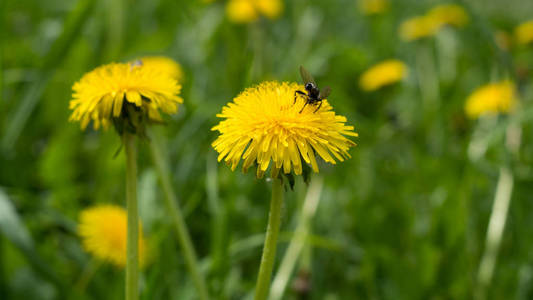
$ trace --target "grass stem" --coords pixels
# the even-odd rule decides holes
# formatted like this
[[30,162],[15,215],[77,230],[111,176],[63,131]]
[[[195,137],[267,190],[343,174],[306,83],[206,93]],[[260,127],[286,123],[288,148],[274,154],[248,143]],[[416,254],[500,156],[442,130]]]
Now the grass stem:
[[167,167],[168,164],[162,153],[156,136],[153,132],[149,132],[151,141],[149,142],[152,158],[157,172],[160,179],[165,197],[165,204],[169,213],[172,218],[178,240],[181,246],[186,264],[198,293],[198,299],[205,300],[209,299],[209,295],[206,283],[199,266],[196,253],[186,224],[181,210],[178,204],[178,200],[176,196],[171,183],[169,171]]

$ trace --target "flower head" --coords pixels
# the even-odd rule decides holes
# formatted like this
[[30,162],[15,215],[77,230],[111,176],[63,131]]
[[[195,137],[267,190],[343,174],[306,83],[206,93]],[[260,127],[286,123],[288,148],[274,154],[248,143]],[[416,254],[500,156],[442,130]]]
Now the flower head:
[[366,15],[375,15],[380,14],[386,11],[389,7],[389,1],[387,0],[360,0],[358,1],[359,9]]
[[[126,263],[127,223],[127,213],[122,207],[111,205],[102,205],[83,210],[80,215],[79,234],[82,239],[83,248],[97,258],[111,263],[120,267],[124,267]],[[139,231],[139,262],[142,267],[145,262],[145,242],[143,237],[142,230]]]
[[533,42],[533,20],[530,20],[519,25],[515,28],[514,33],[517,43],[521,45],[525,45],[530,43]]
[[250,23],[256,21],[260,15],[264,15],[268,18],[273,19],[277,18],[282,13],[283,9],[283,4],[281,0],[230,0],[226,7],[226,12],[228,16],[229,20],[235,23]]
[[113,63],[99,67],[84,75],[73,87],[73,98],[69,105],[73,112],[70,117],[70,121],[80,121],[83,130],[92,119],[95,130],[101,126],[106,130],[111,123],[117,126],[127,126],[123,129],[135,131],[139,125],[139,119],[155,122],[161,122],[160,111],[169,114],[177,112],[178,104],[184,102],[178,95],[181,89],[180,85],[166,73],[155,68],[143,66],[142,60],[131,63]]
[[368,91],[373,91],[378,89],[384,86],[389,85],[402,80],[406,76],[407,72],[407,66],[402,62],[398,60],[393,59],[387,60],[373,66],[363,73],[360,79],[360,85],[363,90]]
[[444,4],[442,5],[438,5],[432,8],[426,15],[427,17],[432,19],[441,26],[448,25],[457,27],[461,27],[465,26],[468,22],[469,18],[463,7],[459,5],[455,4]]
[[465,109],[467,116],[472,119],[476,119],[480,116],[486,113],[505,113],[513,109],[516,103],[515,85],[510,81],[506,80],[504,81],[488,84],[481,87],[474,91],[466,100]]
[[426,15],[414,17],[403,22],[400,26],[400,34],[401,38],[407,41],[411,41],[436,35],[444,26],[448,25],[458,27],[462,27],[468,23],[469,19],[467,14],[461,6],[454,4],[445,4],[436,6],[427,12]]
[[427,37],[434,36],[438,31],[441,24],[434,19],[430,18],[426,16],[418,16],[409,19],[401,23],[399,33],[400,31],[400,36],[403,40],[410,41],[416,40]]
[[255,5],[258,11],[265,16],[270,19],[274,19],[279,17],[281,14],[283,10],[283,4],[281,0],[255,0]]
[[346,118],[335,114],[327,100],[323,101],[322,106],[315,113],[316,106],[308,105],[300,112],[305,103],[304,97],[298,97],[295,103],[295,91],[303,90],[303,86],[294,83],[264,82],[256,86],[247,89],[236,97],[233,102],[228,104],[217,117],[225,119],[211,129],[220,132],[220,136],[211,144],[219,154],[218,161],[224,160],[234,171],[242,157],[243,161],[242,169],[245,173],[252,164],[257,163],[257,177],[262,177],[272,161],[271,174],[275,178],[282,167],[284,173],[289,174],[293,168],[296,175],[302,174],[302,163],[301,158],[313,168],[314,172],[318,172],[318,167],[315,156],[318,154],[324,161],[335,164],[335,158],[340,161],[350,156],[347,149],[356,144],[344,136],[358,136],[354,131],[354,127],[345,125]]
[[140,59],[142,63],[145,68],[152,68],[160,71],[167,74],[172,78],[173,78],[179,82],[181,82],[184,76],[183,71],[180,65],[175,61],[170,58],[163,56],[147,56]]

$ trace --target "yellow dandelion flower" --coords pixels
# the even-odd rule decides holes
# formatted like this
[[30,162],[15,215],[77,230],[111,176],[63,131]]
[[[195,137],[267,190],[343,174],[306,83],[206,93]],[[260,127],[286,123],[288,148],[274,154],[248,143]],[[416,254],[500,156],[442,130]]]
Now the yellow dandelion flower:
[[302,166],[301,157],[315,172],[319,171],[315,156],[317,153],[324,161],[335,164],[335,159],[342,161],[349,156],[348,149],[356,144],[344,136],[359,136],[353,131],[355,127],[345,125],[346,118],[335,114],[327,100],[323,101],[321,108],[315,112],[317,107],[309,105],[300,113],[305,101],[301,96],[294,104],[295,90],[302,90],[304,86],[294,83],[280,82],[273,82],[264,82],[254,87],[247,89],[236,97],[233,102],[228,104],[217,117],[225,119],[211,129],[221,132],[219,136],[212,144],[215,150],[219,152],[218,161],[224,160],[234,171],[242,157],[243,161],[242,169],[245,173],[252,164],[257,163],[257,177],[262,177],[272,161],[271,173],[272,177],[276,177],[282,167],[285,174],[289,174],[293,168],[296,175],[302,174]]
[[454,4],[442,4],[444,5],[439,5],[433,8],[424,15],[411,18],[403,22],[400,26],[400,34],[401,38],[407,41],[411,41],[433,36],[445,25],[449,25],[457,27],[462,27],[468,23],[469,18],[465,10],[461,6]]
[[[126,263],[127,241],[127,213],[122,207],[111,205],[102,205],[83,210],[80,215],[79,234],[82,239],[82,243],[85,250],[97,258],[111,263],[120,267],[124,267]],[[139,260],[140,266],[144,265],[146,256],[145,243],[141,228],[139,231]]]
[[258,11],[265,16],[271,19],[274,19],[280,16],[283,10],[283,2],[280,0],[255,0],[255,5]]
[[436,23],[441,25],[438,26],[449,25],[457,27],[461,27],[465,26],[468,22],[469,18],[464,8],[459,5],[455,4],[445,4],[436,6],[429,11],[426,16],[431,19]]
[[184,102],[178,95],[182,87],[176,81],[168,75],[153,68],[146,68],[140,63],[135,62],[130,64],[122,63],[113,63],[99,67],[84,75],[73,87],[73,97],[69,106],[73,111],[70,117],[70,121],[80,121],[81,126],[84,130],[92,119],[95,130],[102,126],[105,130],[115,121],[122,119],[127,119],[128,123],[135,127],[139,121],[133,119],[132,112],[141,112],[143,119],[156,122],[161,121],[160,111],[169,114],[177,112],[178,104]]
[[230,0],[227,4],[226,8],[226,12],[229,20],[235,23],[249,23],[254,21],[258,19],[259,15],[252,1],[248,0]]
[[517,43],[521,45],[525,45],[530,43],[533,42],[533,20],[530,20],[519,25],[515,28],[514,33]]
[[389,1],[387,0],[359,0],[358,3],[359,9],[366,15],[375,15],[383,13],[389,8]]
[[142,63],[145,68],[153,68],[161,71],[167,74],[172,78],[176,79],[179,82],[181,82],[184,76],[183,71],[181,67],[177,62],[170,58],[163,56],[147,56],[140,59]]
[[359,83],[362,89],[366,91],[373,91],[378,89],[384,86],[392,84],[402,80],[406,76],[407,72],[407,67],[404,63],[400,61],[395,59],[390,59],[373,66],[363,73],[360,79]]
[[250,23],[256,21],[260,15],[263,15],[270,19],[274,19],[280,16],[283,10],[283,2],[280,0],[230,0],[226,7],[226,12],[228,16],[229,20],[235,23]]
[[402,39],[406,41],[412,41],[427,37],[435,36],[441,25],[436,19],[429,18],[426,16],[418,16],[409,19],[401,23],[399,31]]
[[513,109],[517,101],[516,96],[514,83],[508,80],[504,81],[488,84],[481,87],[476,90],[467,98],[465,106],[465,111],[468,117],[472,119],[476,119],[480,116],[487,113],[506,113]]

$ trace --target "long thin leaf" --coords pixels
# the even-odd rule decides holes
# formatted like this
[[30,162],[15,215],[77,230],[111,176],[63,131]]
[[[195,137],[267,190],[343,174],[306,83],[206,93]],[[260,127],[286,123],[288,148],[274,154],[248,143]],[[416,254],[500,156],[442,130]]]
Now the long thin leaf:
[[65,287],[62,281],[55,271],[48,266],[35,250],[34,243],[29,232],[20,218],[8,196],[1,188],[0,191],[0,233],[5,236],[7,240],[14,244],[16,248],[18,248],[35,270],[45,279],[55,284],[61,294],[65,291]]
[[96,1],[92,0],[79,0],[75,8],[70,13],[63,26],[63,31],[60,35],[54,42],[44,58],[40,73],[36,82],[28,88],[12,118],[8,121],[6,131],[1,143],[3,149],[10,150],[16,142],[20,135],[26,123],[42,95],[47,84],[57,69],[56,67],[62,62],[72,48],[76,39],[79,35],[90,15]]

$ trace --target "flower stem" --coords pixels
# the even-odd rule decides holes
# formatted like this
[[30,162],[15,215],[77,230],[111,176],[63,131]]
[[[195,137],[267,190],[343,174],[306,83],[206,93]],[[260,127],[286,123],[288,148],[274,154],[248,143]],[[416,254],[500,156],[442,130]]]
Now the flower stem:
[[138,215],[137,192],[137,179],[136,144],[135,135],[125,132],[123,135],[123,140],[126,156],[126,187],[127,209],[127,250],[126,273],[126,300],[138,300],[138,238],[139,232]]
[[506,167],[501,167],[498,182],[496,189],[496,193],[490,218],[486,239],[485,250],[483,254],[478,272],[478,284],[479,284],[477,296],[478,299],[486,299],[486,290],[492,279],[501,242],[510,204],[513,186],[513,176],[510,170]]
[[101,265],[101,262],[94,259],[92,259],[85,267],[81,275],[77,281],[74,285],[74,286],[80,293],[84,293],[87,286]]
[[206,284],[198,263],[196,253],[180,208],[178,205],[178,200],[173,189],[170,179],[169,171],[166,166],[169,165],[166,163],[155,134],[150,131],[148,133],[151,140],[149,143],[153,160],[162,185],[163,191],[165,195],[165,204],[172,218],[178,240],[181,246],[186,264],[198,293],[198,298],[202,300],[208,300],[209,296]]
[[295,230],[288,247],[282,260],[281,259],[280,267],[273,281],[269,300],[281,300],[297,262],[302,253],[311,229],[311,222],[316,212],[320,199],[323,183],[323,178],[318,176],[311,181],[304,202],[299,222]]
[[282,185],[282,181],[276,178],[272,182],[272,197],[270,205],[269,219],[262,256],[255,292],[254,300],[266,300],[270,286],[271,276],[275,259],[277,242],[281,219],[281,209],[283,200]]
[[[481,260],[477,276],[478,285],[474,295],[476,299],[487,299],[487,290],[492,280],[499,252],[508,215],[509,208],[512,196],[514,181],[513,175],[509,167],[505,164],[500,167],[499,176],[494,199],[492,210],[489,221],[486,237],[485,248]],[[506,140],[506,149],[513,155],[518,155],[521,139],[521,128],[511,124],[507,127]]]

